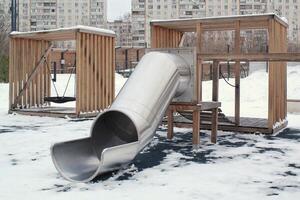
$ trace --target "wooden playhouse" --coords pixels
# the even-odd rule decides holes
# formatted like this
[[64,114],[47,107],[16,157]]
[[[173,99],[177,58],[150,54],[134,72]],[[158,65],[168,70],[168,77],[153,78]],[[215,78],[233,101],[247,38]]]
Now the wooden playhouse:
[[[168,20],[155,20],[151,22],[151,39],[152,48],[163,49],[178,49],[182,48],[182,41],[185,33],[192,32],[196,34],[196,65],[194,73],[196,77],[195,82],[195,90],[193,102],[189,107],[185,106],[186,111],[193,111],[193,120],[189,122],[180,118],[176,119],[170,118],[168,125],[172,127],[173,122],[177,126],[190,126],[197,127],[201,120],[201,129],[212,129],[211,123],[217,123],[220,130],[240,132],[258,132],[270,134],[279,131],[287,126],[287,122],[286,118],[287,114],[287,66],[286,61],[299,61],[300,56],[296,53],[287,53],[287,32],[288,24],[275,14],[264,14],[262,15],[236,16],[190,19]],[[213,73],[212,102],[219,102],[219,63],[223,61],[228,61],[235,62],[235,104],[234,109],[235,116],[227,116],[232,122],[221,121],[219,112],[219,120],[209,120],[217,116],[213,112],[211,116],[202,115],[201,108],[197,110],[195,105],[204,105],[202,101],[202,64],[207,61],[213,62]],[[240,110],[241,101],[240,96],[240,61],[250,62],[261,61],[268,63],[268,119],[245,117],[240,117]],[[214,31],[233,31],[233,41],[232,50],[228,53],[224,53],[207,52],[205,47],[206,41],[203,36]],[[246,31],[257,30],[265,30],[266,35],[267,49],[265,52],[256,52],[242,51],[241,32]],[[176,107],[171,105],[169,110],[176,111]],[[181,112],[183,107],[181,106]]]
[[[82,26],[75,26],[77,27],[21,33],[23,32],[14,32],[10,34],[10,50],[9,73],[9,112],[15,112],[30,115],[48,116],[63,117],[67,115],[70,117],[79,117],[96,116],[98,112],[104,109],[111,104],[115,96],[114,91],[115,51],[114,47],[115,41],[115,36],[114,32],[101,29]],[[64,97],[55,97],[51,92],[51,79],[49,67],[51,61],[49,56],[53,46],[52,43],[59,41],[75,41],[76,51],[76,67],[76,84],[75,88],[76,92],[75,103],[75,107],[52,107],[49,101],[44,101],[47,97],[58,98],[63,101],[67,99]]]

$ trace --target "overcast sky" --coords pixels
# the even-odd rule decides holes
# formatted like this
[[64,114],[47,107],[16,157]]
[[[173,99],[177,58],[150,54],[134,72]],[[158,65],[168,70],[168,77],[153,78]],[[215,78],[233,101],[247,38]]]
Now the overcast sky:
[[123,16],[122,15],[131,11],[131,0],[107,0],[108,6],[108,20],[111,21],[117,19],[118,19],[119,16]]

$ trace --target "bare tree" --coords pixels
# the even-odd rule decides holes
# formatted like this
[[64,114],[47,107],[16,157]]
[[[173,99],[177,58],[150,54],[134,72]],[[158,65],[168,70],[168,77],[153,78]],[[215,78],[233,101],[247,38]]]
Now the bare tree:
[[3,56],[7,56],[8,54],[8,48],[9,44],[8,42],[9,26],[9,16],[2,14],[4,15],[0,15],[0,57]]
[[0,15],[0,82],[8,82],[8,67],[9,49],[9,43],[8,39],[9,29],[9,16],[5,15]]

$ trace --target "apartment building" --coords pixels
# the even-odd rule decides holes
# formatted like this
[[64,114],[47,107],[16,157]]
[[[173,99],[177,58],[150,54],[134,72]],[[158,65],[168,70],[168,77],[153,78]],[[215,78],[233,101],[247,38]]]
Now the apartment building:
[[132,14],[132,46],[139,47],[141,47],[148,46],[144,43],[146,42],[145,37],[146,21],[148,21],[147,18],[145,7],[146,5],[146,0],[132,0],[132,6],[131,4]]
[[9,30],[10,28],[10,16],[11,18],[10,13],[10,0],[0,0],[0,25],[5,26],[5,29],[9,29],[6,31],[11,31]]
[[28,31],[43,30],[57,28],[74,26],[79,24],[82,25],[87,25],[95,27],[106,27],[107,19],[107,0],[19,0],[17,9],[18,15],[18,25],[19,31]]
[[282,16],[286,18],[289,24],[289,29],[288,34],[289,40],[295,43],[300,44],[300,0],[269,0],[268,7],[268,12],[274,12],[280,16]]
[[122,18],[123,19],[115,20],[112,22],[108,22],[107,25],[108,29],[113,30],[116,34],[117,35],[116,40],[116,46],[121,47],[131,47],[132,45],[132,30],[131,15],[127,15]]
[[[229,9],[236,4],[226,3],[231,1],[229,0],[212,0],[208,1],[204,0],[132,0],[133,38],[133,46],[145,46],[149,45],[150,39],[150,21],[154,19],[164,19],[187,18],[192,18],[210,16],[225,15],[232,14],[232,11]],[[224,12],[225,9],[231,12]]]
[[8,16],[10,11],[9,12],[10,8],[10,1],[12,0],[1,0],[0,3],[0,16],[5,17],[3,16]]
[[161,19],[184,18],[209,17],[216,16],[238,15],[239,14],[244,15],[274,12],[280,16],[285,17],[288,21],[290,26],[288,35],[290,41],[300,43],[300,29],[299,25],[300,15],[299,8],[300,10],[300,0],[208,0],[136,0],[132,0],[133,38],[133,46],[149,46],[150,38],[150,26],[149,24],[152,19]]

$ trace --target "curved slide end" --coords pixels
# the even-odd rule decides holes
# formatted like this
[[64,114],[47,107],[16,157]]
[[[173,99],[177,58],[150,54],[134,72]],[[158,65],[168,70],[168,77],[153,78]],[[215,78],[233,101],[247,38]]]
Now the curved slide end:
[[110,110],[100,115],[95,121],[92,128],[91,137],[82,139],[59,143],[56,144],[51,147],[51,154],[54,165],[65,179],[75,182],[87,182],[92,180],[100,174],[105,172],[120,168],[121,166],[129,163],[137,154],[138,142],[138,137],[136,128],[132,120],[122,112]]
[[100,162],[91,144],[91,138],[85,138],[83,139],[70,141],[56,144],[51,147],[51,154],[53,162],[59,173],[65,178],[70,181],[77,182],[85,182],[90,180],[98,170]]

